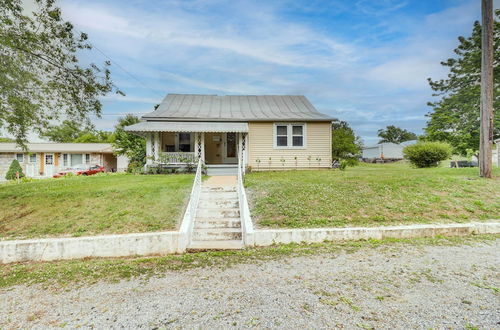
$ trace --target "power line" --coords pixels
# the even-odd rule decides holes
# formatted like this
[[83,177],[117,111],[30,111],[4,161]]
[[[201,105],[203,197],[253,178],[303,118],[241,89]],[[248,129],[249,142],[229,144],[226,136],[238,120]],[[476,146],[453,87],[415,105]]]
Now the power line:
[[96,49],[99,52],[105,57],[109,59],[113,64],[124,72],[143,86],[151,91],[160,97],[164,97],[161,95],[156,91],[154,89],[147,85],[131,73],[128,71],[117,62],[111,58],[111,57],[106,54],[96,46],[92,44],[92,47]]

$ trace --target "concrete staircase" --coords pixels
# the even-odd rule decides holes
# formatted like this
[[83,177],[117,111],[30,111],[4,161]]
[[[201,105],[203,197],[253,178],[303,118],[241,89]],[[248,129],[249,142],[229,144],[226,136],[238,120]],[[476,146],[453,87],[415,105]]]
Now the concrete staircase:
[[243,249],[244,245],[242,239],[242,234],[239,207],[238,196],[235,186],[211,184],[210,179],[203,183],[193,229],[191,243],[188,247],[188,251],[239,249]]

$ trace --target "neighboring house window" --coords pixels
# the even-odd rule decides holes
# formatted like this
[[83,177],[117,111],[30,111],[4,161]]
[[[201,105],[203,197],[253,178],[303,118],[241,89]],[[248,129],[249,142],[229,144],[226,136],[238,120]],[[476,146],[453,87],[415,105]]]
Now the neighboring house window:
[[53,155],[51,154],[46,154],[45,157],[45,164],[48,165],[53,165]]
[[36,163],[37,161],[37,155],[35,154],[30,154],[29,157],[29,162],[32,163]]
[[24,161],[24,154],[20,153],[18,153],[17,155],[16,153],[16,158],[19,163],[23,163]]
[[70,154],[70,166],[80,165],[83,164],[83,159],[82,154]]
[[68,154],[64,154],[62,155],[63,157],[63,167],[66,168],[70,166],[69,161],[69,159]]
[[275,128],[274,132],[275,138],[275,148],[304,148],[306,144],[306,135],[305,133],[306,129],[305,124],[298,124],[293,123],[289,124],[275,124]]
[[91,160],[90,158],[90,154],[85,154],[85,164],[90,164]]

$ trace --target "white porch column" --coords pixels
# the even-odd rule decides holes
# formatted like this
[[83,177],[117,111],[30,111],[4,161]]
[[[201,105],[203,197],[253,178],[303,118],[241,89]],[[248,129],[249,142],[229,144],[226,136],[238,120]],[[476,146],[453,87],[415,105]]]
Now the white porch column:
[[146,163],[147,165],[151,165],[153,162],[154,161],[150,158],[153,157],[153,133],[146,133]]
[[243,137],[243,163],[245,167],[245,170],[248,165],[248,151],[249,147],[248,140],[248,133],[242,133]]
[[153,146],[153,150],[154,160],[157,161],[159,160],[159,155],[161,147],[160,138],[160,134],[159,132],[155,132],[154,135]]
[[195,132],[195,154],[197,158],[201,159],[204,164],[205,162],[205,146],[204,142],[205,136],[204,132]]

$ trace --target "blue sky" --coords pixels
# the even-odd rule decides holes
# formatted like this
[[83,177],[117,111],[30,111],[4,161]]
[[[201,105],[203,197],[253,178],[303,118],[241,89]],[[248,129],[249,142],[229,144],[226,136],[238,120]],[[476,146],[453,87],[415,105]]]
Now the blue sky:
[[[365,0],[351,1],[345,0],[317,1],[313,0],[241,1],[202,0],[180,1],[127,1],[67,0],[60,3],[64,16],[80,30],[87,32],[97,49],[82,54],[82,61],[102,63],[106,58],[101,51],[117,63],[111,68],[115,83],[126,93],[125,97],[111,95],[103,99],[105,116],[94,121],[99,129],[112,129],[118,114],[133,113],[140,115],[147,112],[168,93],[247,94],[305,94],[320,111],[349,122],[367,145],[377,142],[376,130],[393,124],[421,134],[425,124],[431,92],[426,77],[440,78],[447,74],[439,63],[452,55],[459,35],[469,35],[474,21],[480,18],[480,0]],[[500,0],[495,0],[495,8],[499,8]]]

